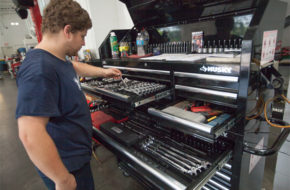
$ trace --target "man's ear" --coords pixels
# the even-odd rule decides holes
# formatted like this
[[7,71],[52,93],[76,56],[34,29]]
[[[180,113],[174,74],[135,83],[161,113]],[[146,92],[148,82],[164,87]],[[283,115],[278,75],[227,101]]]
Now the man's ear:
[[69,39],[71,38],[72,34],[71,30],[71,26],[69,25],[65,25],[64,30],[63,28],[63,32],[66,38]]

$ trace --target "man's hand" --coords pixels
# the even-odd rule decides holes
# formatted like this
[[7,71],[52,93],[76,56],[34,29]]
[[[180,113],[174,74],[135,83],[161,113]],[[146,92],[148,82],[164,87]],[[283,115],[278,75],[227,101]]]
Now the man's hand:
[[56,147],[53,140],[49,135],[46,130],[46,126],[49,120],[49,117],[31,116],[22,116],[18,118],[19,136],[30,158],[37,168],[55,183],[57,190],[76,190],[76,181],[73,175],[70,174],[65,166],[62,161],[59,155]]
[[72,174],[67,174],[69,175],[65,177],[67,178],[62,181],[58,182],[55,183],[56,190],[75,190],[77,186],[77,184],[75,178]]
[[112,77],[116,78],[114,77],[121,77],[122,75],[121,71],[115,68],[108,68],[110,69],[105,69],[104,72],[104,77],[108,78]]

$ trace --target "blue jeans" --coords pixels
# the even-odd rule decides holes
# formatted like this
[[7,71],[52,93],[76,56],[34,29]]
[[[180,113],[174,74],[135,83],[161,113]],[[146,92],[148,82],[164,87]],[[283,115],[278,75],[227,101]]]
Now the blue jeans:
[[[77,186],[77,190],[94,190],[94,183],[92,174],[91,169],[89,161],[88,163],[78,170],[70,172],[72,174],[73,174],[76,180]],[[47,177],[42,174],[41,177],[48,189],[49,190],[55,190],[55,183]]]

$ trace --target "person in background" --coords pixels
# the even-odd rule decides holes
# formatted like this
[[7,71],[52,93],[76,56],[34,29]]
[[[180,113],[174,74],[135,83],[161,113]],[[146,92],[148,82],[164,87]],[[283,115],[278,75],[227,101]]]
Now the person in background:
[[43,38],[38,45],[27,53],[18,73],[17,79],[18,93],[16,113],[16,117],[18,124],[19,136],[29,157],[36,167],[48,189],[65,190],[90,190],[94,189],[94,184],[90,166],[91,150],[92,124],[89,109],[79,83],[78,76],[115,77],[121,77],[121,72],[116,69],[104,69],[78,62],[71,62],[65,59],[66,56],[75,56],[83,45],[86,45],[84,40],[88,29],[92,28],[92,23],[87,11],[82,8],[78,3],[72,0],[51,0],[43,12],[42,28]]

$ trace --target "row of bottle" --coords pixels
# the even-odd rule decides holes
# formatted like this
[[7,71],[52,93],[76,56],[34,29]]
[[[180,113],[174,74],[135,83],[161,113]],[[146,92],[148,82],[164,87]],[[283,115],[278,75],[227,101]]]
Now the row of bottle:
[[208,41],[207,45],[203,45],[195,50],[194,51],[194,46],[191,42],[187,41],[179,42],[173,42],[163,43],[153,44],[149,44],[147,48],[147,52],[155,54],[155,52],[164,53],[210,53],[208,54],[217,53],[238,52],[242,51],[241,50],[241,40],[239,40],[239,43],[236,43],[237,40],[228,40],[227,42],[225,39],[223,44],[221,44],[219,39],[218,44],[215,43],[215,40],[211,41]]
[[119,47],[116,36],[114,32],[111,33],[110,42],[111,42],[112,58],[119,58],[119,49],[122,57],[127,57],[131,54],[133,50],[137,49],[137,56],[143,56],[147,54],[152,53],[156,55],[163,53],[203,53],[203,54],[207,53],[209,54],[216,53],[241,52],[242,40],[240,39],[226,40],[220,41],[222,40],[217,40],[207,41],[207,43],[202,42],[201,46],[196,48],[192,43],[188,41],[178,42],[171,42],[163,43],[149,44],[149,35],[147,31],[143,29],[137,36],[136,40],[136,44],[129,42],[120,42],[120,49]]
[[211,41],[213,42],[209,41],[208,40],[207,46],[203,41],[203,44],[201,48],[197,48],[197,53],[215,53],[232,52],[239,52],[241,51],[242,43],[242,39],[232,39],[234,40],[228,39],[230,40],[223,40],[223,44],[219,39],[217,45],[215,40]]
[[[131,42],[121,41],[119,45],[118,42],[118,40],[116,34],[113,32],[111,32],[110,35],[110,41],[112,57],[114,59],[119,58],[119,52],[121,55],[121,57],[129,57],[127,56],[131,53],[128,51],[132,51],[133,47]],[[149,42],[149,36],[148,32],[144,29],[142,29],[140,33],[137,34],[136,42],[137,50],[137,54],[138,56],[142,56],[146,55]]]

